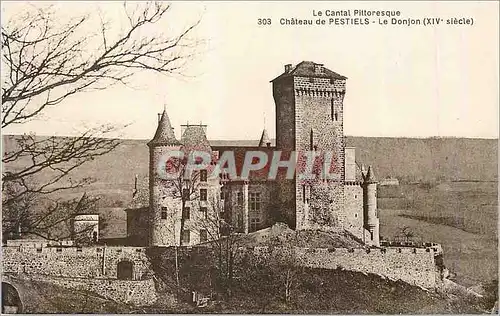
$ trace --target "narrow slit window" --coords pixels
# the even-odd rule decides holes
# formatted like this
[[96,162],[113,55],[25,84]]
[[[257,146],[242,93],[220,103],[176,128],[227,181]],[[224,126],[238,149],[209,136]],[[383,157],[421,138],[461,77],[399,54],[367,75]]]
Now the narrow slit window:
[[331,117],[332,121],[335,120],[336,120],[336,115],[334,107],[334,101],[335,100],[331,99]]
[[310,133],[310,149],[312,152],[313,148],[313,144],[314,140],[313,130],[311,128]]

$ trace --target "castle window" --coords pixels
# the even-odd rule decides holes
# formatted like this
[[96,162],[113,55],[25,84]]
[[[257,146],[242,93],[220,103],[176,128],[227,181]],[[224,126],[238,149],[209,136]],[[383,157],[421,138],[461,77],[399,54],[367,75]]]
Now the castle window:
[[182,218],[185,219],[190,219],[190,207],[184,207],[182,214]]
[[188,230],[183,230],[182,233],[181,240],[182,244],[189,244],[190,242],[190,231]]
[[207,201],[207,189],[200,189],[200,200],[203,201]]
[[260,193],[259,193],[254,192],[249,194],[249,210],[257,213],[260,212],[261,208],[261,198]]
[[334,99],[331,99],[331,117],[332,121],[335,120],[335,114],[334,103]]
[[201,211],[204,217],[204,219],[207,219],[208,218],[208,214],[207,207],[200,207],[200,211]]
[[243,194],[242,192],[238,192],[237,195],[237,201],[239,205],[242,205],[243,203]]
[[314,138],[313,131],[311,128],[310,133],[310,149],[312,152],[313,148],[313,144]]
[[250,232],[252,232],[258,230],[260,225],[260,218],[251,218],[250,223]]
[[306,189],[304,184],[302,187],[302,191],[303,203],[307,202],[306,201]]
[[161,219],[167,219],[167,207],[163,207],[165,206],[161,207]]
[[129,261],[122,261],[118,263],[117,268],[117,278],[120,280],[132,280],[133,278],[133,263]]
[[203,182],[207,182],[207,170],[200,170],[200,181]]
[[188,188],[184,188],[182,191],[182,196],[185,201],[191,200],[190,199],[190,190]]
[[199,233],[200,238],[200,242],[205,242],[209,239],[208,238],[207,230],[203,229],[201,229]]
[[223,200],[225,199],[225,192],[222,192],[221,190],[220,195],[220,199]]

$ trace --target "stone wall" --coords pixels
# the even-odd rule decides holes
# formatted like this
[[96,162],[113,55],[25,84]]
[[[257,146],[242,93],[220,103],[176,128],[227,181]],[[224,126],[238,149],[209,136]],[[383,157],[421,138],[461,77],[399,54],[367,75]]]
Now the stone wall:
[[[123,303],[128,303],[140,306],[152,304],[156,299],[155,285],[152,277],[153,273],[150,262],[145,252],[147,248],[139,247],[48,247],[35,243],[21,246],[2,246],[2,253],[3,273],[11,273],[21,276],[28,276],[32,279],[49,282],[62,286],[79,290],[85,290],[94,292],[106,298]],[[118,279],[118,264],[125,261],[132,263],[131,279]]]
[[155,286],[153,279],[141,280],[134,281],[130,280],[91,279],[80,278],[71,278],[40,275],[29,275],[29,279],[39,281],[47,282],[67,288],[84,291],[90,291],[98,294],[107,299],[122,303],[131,304],[137,306],[148,306],[153,304],[157,301],[157,296]]
[[[352,271],[375,274],[394,280],[401,280],[413,285],[429,289],[437,286],[439,278],[438,268],[436,267],[435,256],[437,252],[431,248],[392,248],[370,249],[321,248],[310,249],[306,248],[295,248],[293,252],[296,262],[301,265],[313,268],[317,268],[332,269],[341,268]],[[260,255],[279,256],[279,253],[285,250],[278,248],[257,247],[249,249]]]
[[2,254],[3,272],[38,274],[66,277],[85,278],[117,279],[117,267],[119,262],[128,261],[133,264],[133,280],[141,280],[149,278],[150,274],[150,263],[145,253],[145,248],[139,247],[45,247],[38,248],[36,247],[4,247],[2,249]]
[[357,237],[363,239],[365,230],[363,227],[364,224],[363,219],[363,189],[360,184],[353,183],[351,184],[346,184],[344,187],[344,203],[346,218],[346,222],[344,228],[349,231]]

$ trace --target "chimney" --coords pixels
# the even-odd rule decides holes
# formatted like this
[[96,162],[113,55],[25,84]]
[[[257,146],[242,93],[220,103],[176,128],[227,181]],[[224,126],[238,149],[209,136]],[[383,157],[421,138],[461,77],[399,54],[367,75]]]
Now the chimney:
[[161,113],[158,113],[158,124],[160,122],[162,115]]
[[285,73],[289,73],[290,72],[292,68],[292,64],[286,64],[285,67]]
[[319,74],[323,73],[323,64],[314,64],[314,70],[315,74]]

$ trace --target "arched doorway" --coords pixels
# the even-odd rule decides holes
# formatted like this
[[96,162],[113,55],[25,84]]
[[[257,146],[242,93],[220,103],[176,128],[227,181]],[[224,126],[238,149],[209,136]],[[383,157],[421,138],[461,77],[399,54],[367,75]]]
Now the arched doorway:
[[2,282],[2,308],[1,310],[2,314],[8,314],[21,313],[23,312],[22,307],[22,303],[18,292],[14,286],[9,283]]
[[129,261],[122,261],[118,263],[117,268],[117,278],[121,280],[132,280],[133,278],[133,263]]

